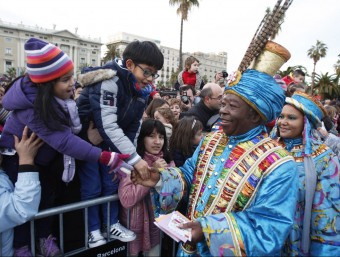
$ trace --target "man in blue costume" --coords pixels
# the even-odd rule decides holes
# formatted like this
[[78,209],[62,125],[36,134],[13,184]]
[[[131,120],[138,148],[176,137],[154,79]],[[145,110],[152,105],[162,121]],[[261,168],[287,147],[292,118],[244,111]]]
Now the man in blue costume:
[[225,90],[220,111],[222,131],[212,132],[202,139],[193,156],[187,160],[183,167],[162,169],[157,172],[153,172],[149,181],[143,180],[135,172],[132,177],[133,182],[148,186],[154,186],[159,193],[156,209],[160,213],[164,213],[174,210],[178,202],[188,191],[189,199],[187,217],[193,221],[184,225],[183,228],[192,228],[192,242],[181,245],[177,256],[271,256],[280,255],[284,242],[292,228],[297,197],[298,178],[296,164],[286,151],[267,135],[265,128],[266,121],[274,120],[279,115],[285,100],[284,92],[270,75],[253,69],[249,69],[242,73],[238,72],[231,75]]

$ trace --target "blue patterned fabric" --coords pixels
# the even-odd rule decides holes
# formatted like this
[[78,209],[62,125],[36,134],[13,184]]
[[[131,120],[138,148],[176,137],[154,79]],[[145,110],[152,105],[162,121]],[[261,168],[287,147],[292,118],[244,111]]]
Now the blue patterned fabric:
[[277,118],[281,111],[284,104],[285,99],[285,95],[283,90],[278,84],[273,77],[269,75],[252,69],[247,69],[242,75],[241,79],[236,85],[232,86],[227,85],[225,88],[225,94],[231,93],[239,96],[259,113],[264,121],[271,121]]
[[303,160],[304,156],[302,142],[302,138],[298,139],[287,139],[283,141],[287,148],[295,159],[298,167],[299,183],[299,193],[298,200],[296,204],[296,210],[293,228],[286,242],[283,252],[283,256],[340,256],[340,218],[340,195],[339,172],[339,161],[337,157],[330,149],[320,142],[312,139],[312,156],[317,176],[317,181],[311,213],[311,219],[310,238],[311,240],[309,252],[303,252],[301,244],[305,205],[305,197],[306,191],[305,178],[306,172]]
[[170,167],[166,169],[160,169],[161,174],[162,184],[163,185],[158,193],[153,190],[152,193],[152,203],[155,214],[155,217],[159,217],[160,214],[166,214],[174,211],[184,194],[186,188],[186,184],[183,177],[181,172],[176,168]]

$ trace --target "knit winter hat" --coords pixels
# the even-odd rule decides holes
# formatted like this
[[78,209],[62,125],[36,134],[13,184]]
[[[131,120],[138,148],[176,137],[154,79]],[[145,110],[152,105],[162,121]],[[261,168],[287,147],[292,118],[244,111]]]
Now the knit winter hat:
[[72,61],[61,49],[54,45],[46,42],[39,39],[34,38],[30,38],[25,44],[25,51],[27,55],[27,65],[26,69],[29,76],[31,80],[35,83],[42,83],[54,80],[66,74],[75,68]]

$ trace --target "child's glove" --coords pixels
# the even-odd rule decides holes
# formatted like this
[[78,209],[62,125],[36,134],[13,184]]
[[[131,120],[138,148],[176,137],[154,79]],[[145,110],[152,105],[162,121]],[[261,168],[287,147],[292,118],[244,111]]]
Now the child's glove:
[[103,151],[100,158],[99,162],[110,167],[109,173],[117,173],[124,177],[128,174],[129,175],[134,168],[122,160],[129,158],[131,156],[128,154],[120,154],[113,152]]

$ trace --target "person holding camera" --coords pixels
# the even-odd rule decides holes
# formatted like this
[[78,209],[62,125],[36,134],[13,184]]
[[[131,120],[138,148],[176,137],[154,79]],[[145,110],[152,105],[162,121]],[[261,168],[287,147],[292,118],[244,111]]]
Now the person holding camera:
[[227,74],[226,70],[222,70],[222,71],[216,73],[215,76],[215,83],[219,85],[220,85],[220,86],[223,90],[226,84],[226,79],[228,76],[228,72]]
[[197,118],[197,119],[201,121],[204,127],[203,131],[205,132],[209,131],[207,124],[208,120],[213,116],[219,113],[223,91],[219,85],[215,83],[207,83],[203,88],[200,94],[201,101],[200,101],[190,109],[186,112],[180,113],[180,119],[186,116],[193,116]]
[[184,85],[179,88],[179,96],[178,98],[181,102],[181,112],[185,112],[192,108],[192,107],[194,104],[194,102],[196,91],[192,86],[188,85]]

